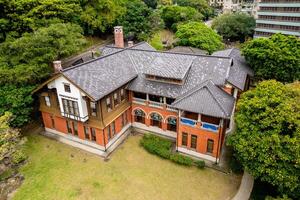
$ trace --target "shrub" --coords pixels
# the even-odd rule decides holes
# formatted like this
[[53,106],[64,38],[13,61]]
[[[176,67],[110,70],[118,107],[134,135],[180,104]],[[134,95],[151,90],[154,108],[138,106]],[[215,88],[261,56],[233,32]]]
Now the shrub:
[[14,173],[13,169],[8,169],[1,174],[0,175],[0,181],[2,181],[12,176]]
[[173,154],[170,156],[170,160],[171,160],[176,163],[182,165],[188,166],[192,166],[193,162],[193,159],[189,157],[179,154]]
[[195,161],[196,166],[200,169],[203,169],[205,166],[205,162],[202,160],[199,160]]
[[24,151],[18,150],[14,152],[12,156],[12,162],[15,164],[17,164],[25,160],[26,159],[26,155],[22,152]]
[[159,156],[163,158],[168,159],[170,158],[171,152],[170,150],[172,145],[172,142],[166,139],[160,138],[160,137],[148,134],[144,135],[140,143],[148,152]]
[[239,174],[243,172],[243,167],[239,161],[238,161],[234,155],[230,158],[230,160],[229,164],[231,171],[232,169],[232,172]]

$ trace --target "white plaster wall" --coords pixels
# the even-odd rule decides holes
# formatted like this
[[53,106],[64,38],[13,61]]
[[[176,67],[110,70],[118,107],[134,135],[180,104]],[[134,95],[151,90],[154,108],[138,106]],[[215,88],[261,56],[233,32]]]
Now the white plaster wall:
[[[86,101],[83,98],[83,96],[85,96],[78,88],[65,78],[62,76],[61,76],[49,83],[48,86],[49,89],[54,88],[56,88],[59,102],[61,112],[63,115],[64,110],[63,109],[62,98],[68,99],[73,101],[77,101],[79,110],[79,115],[81,119],[81,121],[85,121],[88,120],[88,116],[87,105]],[[70,85],[71,93],[65,92],[64,87],[64,83],[66,83]]]

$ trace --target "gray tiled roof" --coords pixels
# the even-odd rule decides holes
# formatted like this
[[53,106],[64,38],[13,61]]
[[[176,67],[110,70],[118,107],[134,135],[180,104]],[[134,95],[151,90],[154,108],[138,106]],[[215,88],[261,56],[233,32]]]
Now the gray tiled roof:
[[231,68],[227,81],[232,84],[238,88],[243,91],[245,89],[245,85],[247,76],[252,76],[255,74],[254,73],[252,69],[248,67],[244,58],[241,54],[240,50],[233,48],[231,49],[227,49],[222,51],[218,51],[212,54],[216,56],[221,56],[230,57],[234,60],[233,65]]
[[132,65],[130,58],[126,54],[118,53],[114,53],[104,57],[99,58],[83,64],[68,68],[62,71],[65,76],[70,79],[84,90],[88,94],[96,100],[98,100],[118,88],[127,83],[133,79],[138,75]]
[[[178,108],[193,112],[197,112],[213,116],[228,118],[231,114],[234,102],[234,98],[218,87],[222,87],[228,80],[233,68],[232,64],[232,60],[228,55],[212,56],[167,52],[161,52],[151,49],[149,44],[145,43],[141,43],[132,47],[122,49],[110,46],[105,47],[101,57],[88,62],[64,70],[62,73],[84,90],[88,94],[96,100],[100,99],[126,83],[129,83],[128,88],[129,90],[163,96],[177,99],[174,105]],[[159,76],[182,78],[186,74],[183,85],[153,81],[145,79],[145,73],[151,73]]]
[[173,48],[167,51],[170,52],[185,53],[195,54],[206,55],[208,54],[207,51],[192,47],[186,46],[177,46]]
[[173,101],[172,107],[191,112],[200,113],[207,115],[212,116],[223,118],[230,118],[232,113],[235,99],[213,83],[210,79],[189,92],[178,99],[174,103]]

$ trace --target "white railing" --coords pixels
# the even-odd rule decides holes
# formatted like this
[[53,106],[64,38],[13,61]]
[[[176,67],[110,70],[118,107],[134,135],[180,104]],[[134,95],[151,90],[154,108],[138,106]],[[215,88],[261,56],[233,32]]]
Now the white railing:
[[152,101],[149,101],[149,106],[152,107],[159,108],[163,108],[163,103],[156,102]]
[[167,110],[175,112],[178,112],[178,110],[174,108],[169,105],[167,105]]
[[138,104],[145,105],[146,105],[146,100],[145,99],[135,98],[134,96],[133,101],[133,102]]

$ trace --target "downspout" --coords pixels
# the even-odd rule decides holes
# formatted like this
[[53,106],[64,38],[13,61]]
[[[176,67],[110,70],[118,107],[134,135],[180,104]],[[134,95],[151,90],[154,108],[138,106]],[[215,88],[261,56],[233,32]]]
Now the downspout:
[[[105,153],[107,149],[106,148],[106,144],[105,140],[106,142],[105,137],[105,128],[104,126],[103,133],[103,137],[104,143]],[[101,99],[100,102],[100,108],[101,116],[101,120],[103,124],[104,125],[105,125],[103,119],[103,115],[101,103]]]
[[221,119],[221,127],[219,131],[218,143],[217,148],[216,163],[217,165],[218,162],[217,161],[219,156],[220,148],[220,138],[222,134],[221,135],[221,130],[224,130],[221,128],[224,128],[223,124],[224,126],[223,122],[224,124],[223,119]]

